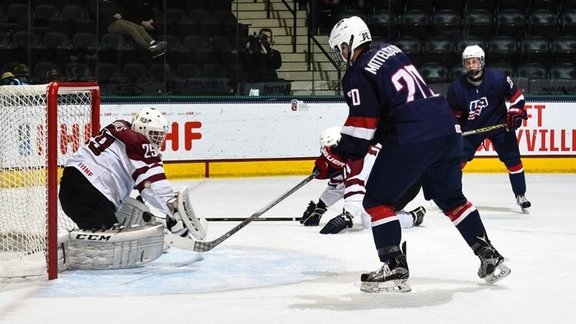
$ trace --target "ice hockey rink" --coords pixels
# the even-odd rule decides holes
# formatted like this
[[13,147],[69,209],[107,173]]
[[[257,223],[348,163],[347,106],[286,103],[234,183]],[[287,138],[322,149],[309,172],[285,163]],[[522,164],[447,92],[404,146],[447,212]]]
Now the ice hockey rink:
[[[218,323],[364,323],[576,323],[576,201],[576,174],[527,174],[528,196],[533,205],[529,214],[522,214],[515,203],[506,173],[498,174],[465,174],[464,192],[480,211],[492,242],[507,259],[512,272],[510,276],[495,285],[488,285],[476,276],[479,262],[445,216],[431,203],[419,196],[408,207],[425,206],[428,212],[421,227],[404,230],[404,238],[408,243],[408,260],[410,268],[412,292],[370,294],[359,291],[359,279],[362,272],[376,270],[379,266],[370,231],[355,228],[343,234],[319,235],[320,227],[304,227],[296,221],[254,221],[213,250],[202,254],[172,248],[157,260],[143,267],[125,270],[62,272],[56,281],[33,280],[0,283],[0,324],[67,323]],[[248,217],[300,182],[305,175],[267,178],[201,179],[172,181],[176,189],[188,184],[194,190],[196,214],[209,218]],[[262,218],[299,218],[310,200],[316,200],[326,185],[324,181],[314,180],[264,214]],[[213,240],[236,225],[238,221],[216,221],[209,224],[207,241]],[[323,216],[321,226],[339,213],[342,205],[335,205]]]

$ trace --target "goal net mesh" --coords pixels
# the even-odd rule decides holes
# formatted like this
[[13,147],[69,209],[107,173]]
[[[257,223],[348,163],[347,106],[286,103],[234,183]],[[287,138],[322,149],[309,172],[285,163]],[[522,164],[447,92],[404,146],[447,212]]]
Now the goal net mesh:
[[[48,152],[56,150],[58,168],[51,172],[58,172],[60,178],[61,168],[72,153],[78,150],[79,146],[90,137],[92,130],[92,91],[73,88],[64,88],[54,93],[49,90],[49,85],[30,85],[26,86],[0,86],[0,128],[2,132],[0,136],[0,278],[21,277],[46,274],[46,262],[48,211]],[[48,108],[50,96],[55,96],[57,104],[57,146],[52,148],[48,144]],[[74,224],[60,209],[58,203],[58,233],[65,233],[74,228]]]

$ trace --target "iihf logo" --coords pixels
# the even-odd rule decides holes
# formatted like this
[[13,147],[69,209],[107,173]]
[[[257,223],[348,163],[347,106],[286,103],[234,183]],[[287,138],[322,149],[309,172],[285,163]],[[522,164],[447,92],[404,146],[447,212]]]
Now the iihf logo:
[[477,117],[475,116],[480,116],[481,113],[483,108],[488,106],[488,101],[486,97],[483,97],[479,99],[474,101],[471,101],[469,108],[468,120],[473,120]]

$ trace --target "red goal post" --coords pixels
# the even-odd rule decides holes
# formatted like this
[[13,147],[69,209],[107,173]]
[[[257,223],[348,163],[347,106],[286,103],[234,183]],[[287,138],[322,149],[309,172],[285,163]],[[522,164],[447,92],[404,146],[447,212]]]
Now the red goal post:
[[75,226],[60,209],[58,199],[58,183],[62,168],[69,156],[78,150],[79,146],[100,129],[100,92],[97,82],[55,82],[48,84],[38,85],[0,86],[0,126],[3,131],[0,144],[0,278],[17,278],[47,274],[48,280],[58,278],[59,259],[58,252],[58,236],[67,238],[66,233]]

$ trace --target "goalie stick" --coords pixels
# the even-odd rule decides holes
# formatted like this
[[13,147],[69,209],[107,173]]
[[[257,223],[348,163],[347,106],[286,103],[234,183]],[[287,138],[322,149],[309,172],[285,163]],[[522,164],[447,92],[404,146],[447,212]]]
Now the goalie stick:
[[196,252],[207,252],[211,250],[226,240],[231,236],[247,225],[251,222],[259,217],[298,190],[313,179],[317,175],[316,171],[310,175],[282,195],[247,218],[227,232],[223,234],[223,235],[212,241],[204,242],[206,241],[197,241],[193,242],[192,250]]
[[463,132],[462,131],[462,136],[474,135],[475,134],[483,133],[497,129],[498,129],[502,128],[506,126],[503,122],[502,124],[498,124],[490,126],[480,128]]

